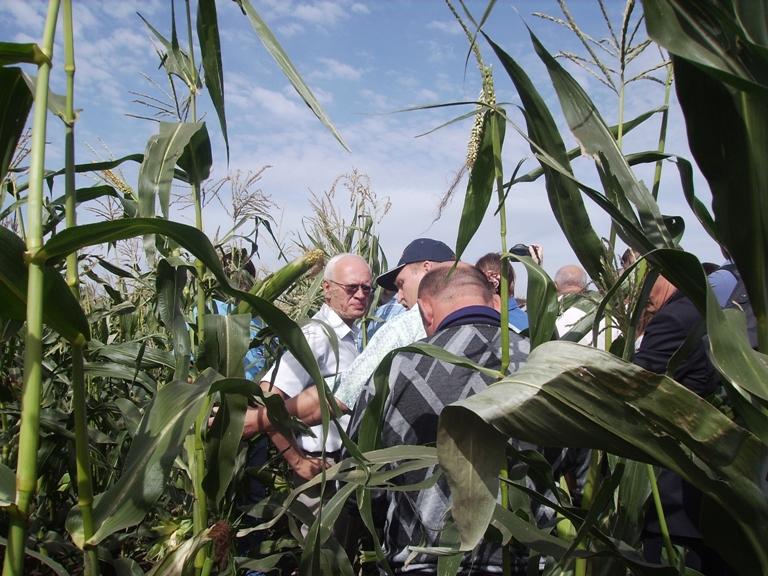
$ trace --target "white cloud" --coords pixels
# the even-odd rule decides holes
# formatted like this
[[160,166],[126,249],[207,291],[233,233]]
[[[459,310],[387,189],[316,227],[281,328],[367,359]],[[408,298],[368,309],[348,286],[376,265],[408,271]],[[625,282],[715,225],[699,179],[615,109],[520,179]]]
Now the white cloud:
[[431,20],[426,26],[428,29],[435,30],[453,35],[459,35],[463,33],[462,28],[456,20]]
[[42,36],[45,19],[45,4],[41,3],[10,1],[0,5],[0,13],[6,13],[9,20],[14,22],[14,27],[20,29],[25,28],[29,30],[38,30],[40,35]]
[[101,4],[103,10],[106,16],[110,18],[123,19],[137,19],[136,13],[140,12],[145,16],[156,14],[163,8],[168,6],[160,0],[121,0],[108,2]]
[[362,3],[356,2],[350,8],[353,13],[360,14],[369,14],[370,10],[367,5]]
[[280,92],[254,86],[250,93],[252,100],[259,104],[270,113],[285,119],[292,119],[304,114],[305,108],[299,106],[296,101],[290,99]]
[[342,6],[337,3],[326,0],[310,4],[306,3],[297,5],[293,12],[294,16],[302,21],[323,26],[333,26],[343,19],[347,18],[347,14]]
[[343,79],[348,80],[359,80],[363,73],[360,69],[355,68],[350,65],[331,58],[321,57],[316,59],[323,65],[324,69],[315,71],[311,75],[317,78]]
[[300,24],[295,22],[285,24],[277,26],[277,29],[281,37],[289,38],[294,36],[304,31],[304,27]]

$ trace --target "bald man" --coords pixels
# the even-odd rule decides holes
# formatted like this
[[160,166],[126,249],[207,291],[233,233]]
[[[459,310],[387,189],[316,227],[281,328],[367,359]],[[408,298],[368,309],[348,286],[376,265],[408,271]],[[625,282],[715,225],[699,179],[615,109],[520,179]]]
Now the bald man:
[[[457,267],[448,266],[434,269],[423,276],[419,285],[417,300],[427,338],[420,341],[435,346],[489,368],[499,369],[501,364],[501,336],[499,312],[493,307],[494,292],[483,273],[471,266]],[[485,389],[494,379],[482,373],[416,353],[406,352],[395,355],[389,374],[389,393],[384,404],[378,448],[405,445],[435,445],[438,419],[443,407]],[[409,574],[436,574],[438,556],[413,553],[410,548],[415,540],[425,547],[439,546],[440,532],[450,509],[450,491],[445,477],[441,476],[433,486],[412,492],[377,491],[372,500],[377,521],[384,517],[383,540],[387,559],[395,574],[402,573],[406,567]],[[487,541],[465,556],[461,566],[479,574],[502,572],[501,546]],[[528,356],[528,340],[510,331],[510,372],[516,371]],[[435,467],[404,473],[393,480],[393,484],[408,485],[421,483],[436,473]],[[367,387],[355,408],[349,432],[355,436],[368,403],[374,395]],[[523,566],[527,559],[526,553],[519,558]]]
[[574,264],[562,266],[556,273],[554,281],[558,296],[569,294],[576,294],[584,292],[587,287],[589,279],[584,269],[579,266]]
[[[589,278],[584,269],[577,265],[571,264],[562,267],[556,272],[554,281],[562,311],[556,321],[556,329],[561,338],[573,330],[583,335],[580,339],[567,337],[570,340],[575,340],[584,345],[591,345],[593,341],[591,327],[578,330],[580,322],[588,313],[593,317],[598,301],[591,297],[587,289]],[[605,349],[605,321],[603,317],[599,324],[597,343],[597,348]]]

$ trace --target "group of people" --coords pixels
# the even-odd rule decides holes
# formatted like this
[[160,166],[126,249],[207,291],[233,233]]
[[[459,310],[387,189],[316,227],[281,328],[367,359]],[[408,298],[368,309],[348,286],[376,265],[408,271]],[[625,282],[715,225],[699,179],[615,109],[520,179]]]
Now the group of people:
[[[355,254],[340,254],[327,261],[322,282],[324,304],[302,330],[341,415],[337,422],[355,440],[366,409],[375,393],[371,376],[387,353],[420,340],[488,368],[497,369],[501,366],[501,266],[508,266],[510,373],[525,363],[529,350],[527,335],[528,319],[514,295],[514,269],[496,253],[487,254],[474,265],[457,261],[454,252],[441,241],[421,237],[407,245],[396,267],[374,279],[367,261]],[[393,358],[388,376],[389,392],[384,403],[377,447],[435,444],[441,409],[480,391],[493,382],[487,374],[413,352],[400,352]],[[263,392],[281,396],[289,413],[310,426],[313,434],[296,437],[272,423],[263,405],[247,409],[243,437],[265,433],[294,472],[296,483],[312,478],[342,456],[342,441],[334,424],[324,433],[321,425],[321,396],[313,379],[290,353],[286,353],[260,379]],[[373,500],[387,560],[394,573],[437,574],[437,556],[412,553],[410,546],[437,546],[450,511],[450,490],[444,477],[432,485],[415,491],[377,491]],[[664,373],[669,360],[700,317],[688,299],[667,283],[652,301],[658,312],[648,324],[635,361],[650,371]],[[708,393],[720,382],[701,345],[676,370],[675,378],[701,395]],[[686,545],[701,537],[689,506],[689,488],[678,476],[668,481],[666,499],[674,519],[680,516]],[[489,574],[502,572],[501,546],[488,541],[462,559],[462,573]],[[561,268],[554,277],[560,299],[586,293],[589,280],[584,270],[574,264]],[[392,301],[379,305],[367,330],[363,351],[360,320],[366,316],[376,285],[394,296]],[[565,308],[556,326],[562,336],[587,313],[576,303]],[[586,457],[564,458],[558,453],[545,455],[552,461],[570,462],[570,469],[560,468],[571,480],[584,476]],[[649,514],[647,525],[652,541],[648,548],[649,559],[660,560],[659,529]],[[396,478],[403,485],[420,484],[435,472],[424,468]],[[303,492],[303,503],[315,511],[321,506],[321,493]],[[513,569],[525,574],[528,551],[521,550],[519,558],[513,558]],[[541,248],[533,245],[530,254],[540,262]],[[704,571],[709,568],[694,558],[693,565]],[[710,551],[690,546],[703,557]],[[721,570],[703,573],[728,574],[725,564]],[[592,343],[591,332],[582,342]]]

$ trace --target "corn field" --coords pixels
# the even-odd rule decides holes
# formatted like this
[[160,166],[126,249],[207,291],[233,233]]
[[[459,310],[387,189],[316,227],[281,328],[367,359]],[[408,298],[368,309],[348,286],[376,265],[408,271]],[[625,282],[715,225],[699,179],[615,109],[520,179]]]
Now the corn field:
[[[174,88],[174,101],[143,151],[96,163],[78,163],[73,0],[51,0],[38,43],[0,42],[0,521],[3,576],[27,574],[210,574],[263,573],[340,574],[387,572],[366,493],[392,488],[397,473],[439,465],[455,500],[437,554],[441,574],[457,574],[460,558],[488,538],[529,549],[528,574],[566,575],[687,574],[683,550],[668,543],[661,565],[643,560],[641,532],[645,508],[652,509],[658,468],[671,469],[703,493],[704,540],[742,575],[768,574],[768,153],[768,4],[751,0],[628,0],[610,46],[617,67],[605,66],[562,2],[563,18],[540,15],[583,40],[586,57],[559,55],[530,31],[530,52],[545,66],[560,109],[552,111],[522,64],[504,48],[517,39],[486,35],[484,23],[503,17],[494,1],[474,15],[461,0],[444,2],[467,38],[467,66],[477,66],[480,93],[461,117],[470,123],[466,161],[448,196],[464,191],[462,215],[453,246],[460,260],[490,210],[499,226],[498,252],[526,267],[531,354],[523,369],[509,375],[504,364],[495,385],[445,409],[440,418],[437,445],[378,449],[379,413],[371,408],[356,442],[344,436],[347,457],[304,485],[293,487],[286,465],[271,448],[265,465],[253,466],[248,457],[259,441],[240,440],[248,403],[265,405],[274,423],[297,431],[302,426],[258,386],[259,375],[286,350],[292,353],[317,383],[324,380],[299,325],[320,306],[321,266],[332,255],[349,251],[365,257],[376,275],[389,269],[377,228],[389,208],[362,173],[353,172],[310,200],[314,211],[299,235],[298,255],[269,270],[259,260],[259,241],[275,237],[271,198],[258,190],[261,170],[213,179],[211,132],[219,132],[230,155],[225,93],[218,12],[240,10],[267,54],[327,131],[328,145],[344,150],[346,142],[250,0],[172,2],[172,30],[163,33],[142,15],[140,22],[163,48],[159,64]],[[667,375],[652,374],[631,363],[635,339],[651,286],[662,274],[705,315],[710,358],[721,375],[724,393],[702,399]],[[548,206],[600,297],[577,329],[553,340],[559,307],[553,281],[533,259],[509,252],[506,214],[517,185],[545,181]],[[757,321],[757,349],[747,339],[743,311],[719,308],[698,257],[682,249],[683,218],[661,214],[657,195],[663,179],[675,179],[704,231],[727,252],[741,272]],[[545,462],[525,453],[511,454],[510,437],[539,446],[591,449],[584,494],[578,502]],[[624,67],[644,51],[658,48],[659,60],[643,72],[665,85],[665,100],[636,118],[623,118],[625,91],[633,89]],[[586,64],[617,94],[618,120],[609,122],[563,63],[563,57]],[[345,506],[357,506],[371,539],[351,558],[332,530]],[[204,231],[206,206],[227,189],[232,226],[212,239]],[[296,498],[309,488],[333,484],[339,487],[317,517],[308,516]],[[625,154],[633,128],[659,125],[658,148]],[[65,165],[53,170],[45,163],[54,121],[64,126]],[[527,171],[501,161],[509,142],[524,142],[531,153]],[[666,131],[686,131],[692,159],[665,152]],[[320,385],[322,421],[326,430],[337,418],[327,387]],[[670,91],[676,91],[686,126],[667,126]],[[393,352],[372,375],[380,405]],[[55,67],[66,71],[67,93],[52,94],[48,78]],[[596,335],[604,321],[607,350],[576,344],[586,334]],[[709,207],[693,184],[694,162],[705,178],[713,201]],[[548,509],[556,527],[540,528],[530,512],[534,504]],[[610,217],[610,230],[595,230],[587,203]],[[594,167],[599,187],[575,176],[575,162]],[[614,256],[620,245],[633,249],[638,260],[623,269]],[[175,202],[194,211],[194,225],[173,220]],[[259,368],[247,378],[243,360],[259,350]],[[649,187],[636,176],[638,168],[656,168]],[[496,93],[502,75],[514,84],[515,94]],[[52,54],[58,22],[63,36],[63,54]],[[216,114],[201,118],[197,104],[205,97]],[[139,165],[135,183],[122,176],[121,167]],[[431,356],[437,353],[416,343],[407,349]],[[243,274],[249,260],[256,260],[255,274]],[[253,499],[254,479],[266,489]],[[506,470],[511,456],[525,466]],[[98,183],[81,187],[87,174]],[[89,206],[100,218],[84,217]]]

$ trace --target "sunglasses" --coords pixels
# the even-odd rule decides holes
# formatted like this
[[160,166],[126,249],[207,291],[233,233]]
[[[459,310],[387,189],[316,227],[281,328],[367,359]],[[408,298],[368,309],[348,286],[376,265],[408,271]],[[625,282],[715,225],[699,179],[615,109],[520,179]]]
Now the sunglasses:
[[362,292],[366,297],[370,294],[372,290],[372,286],[367,284],[345,284],[337,282],[333,280],[327,280],[330,282],[339,286],[343,288],[347,295],[351,297],[357,294],[358,290]]

